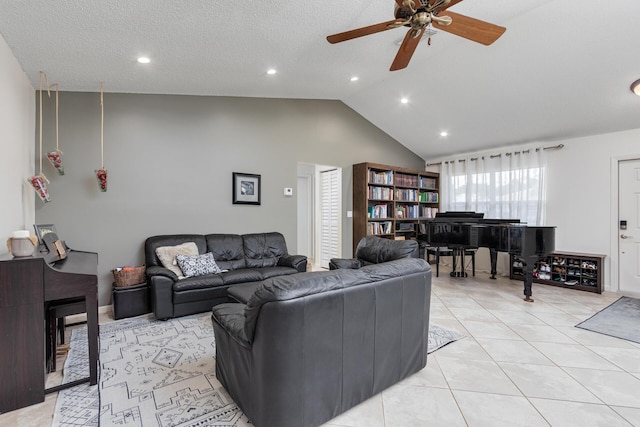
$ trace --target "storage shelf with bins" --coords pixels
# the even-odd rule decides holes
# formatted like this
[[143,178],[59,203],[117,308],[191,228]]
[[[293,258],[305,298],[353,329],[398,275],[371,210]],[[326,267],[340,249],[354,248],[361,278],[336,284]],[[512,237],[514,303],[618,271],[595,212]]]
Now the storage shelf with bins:
[[370,235],[375,235],[386,238],[407,239],[415,238],[419,232],[419,221],[425,219],[434,217],[439,208],[439,173],[423,171],[372,163],[353,164],[353,240],[354,252],[359,241],[364,237]]
[[[604,270],[604,261],[605,255],[590,254],[566,252],[555,252],[537,262],[534,268],[534,276],[533,281],[537,283],[569,288],[598,293],[602,293],[603,287],[602,281]],[[522,265],[513,255],[511,259],[510,278],[514,280],[524,280]]]

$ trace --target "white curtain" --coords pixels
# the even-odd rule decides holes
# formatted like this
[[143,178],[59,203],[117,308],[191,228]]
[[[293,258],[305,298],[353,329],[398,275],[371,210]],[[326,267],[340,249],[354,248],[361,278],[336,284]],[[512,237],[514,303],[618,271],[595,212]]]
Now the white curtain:
[[484,218],[518,219],[530,225],[544,225],[545,217],[545,182],[544,151],[542,147],[519,152],[505,153],[498,156],[483,156],[453,160],[443,163],[441,173],[441,211],[472,211],[485,213]]

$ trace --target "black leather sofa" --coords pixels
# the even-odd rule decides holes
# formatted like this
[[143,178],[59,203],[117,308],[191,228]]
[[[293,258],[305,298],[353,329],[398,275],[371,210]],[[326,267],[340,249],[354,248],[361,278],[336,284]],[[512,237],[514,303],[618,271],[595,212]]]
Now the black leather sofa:
[[[224,302],[228,302],[227,289],[237,284],[254,282],[278,276],[287,275],[306,271],[307,260],[305,256],[288,254],[285,239],[281,233],[271,232],[239,235],[235,234],[210,234],[204,235],[192,234],[160,235],[147,238],[145,242],[145,253],[147,282],[150,287],[152,309],[157,319],[166,319],[210,310],[214,305]],[[174,272],[164,267],[155,252],[158,247],[179,245],[188,242],[195,242],[200,255],[211,251],[217,265],[224,272],[180,279]]]
[[424,259],[404,258],[358,268],[303,273],[269,279],[259,284],[246,303],[227,303],[214,306],[212,316],[216,345],[216,376],[251,422],[258,427],[293,427],[318,426],[421,369],[426,365],[431,284],[431,268]]

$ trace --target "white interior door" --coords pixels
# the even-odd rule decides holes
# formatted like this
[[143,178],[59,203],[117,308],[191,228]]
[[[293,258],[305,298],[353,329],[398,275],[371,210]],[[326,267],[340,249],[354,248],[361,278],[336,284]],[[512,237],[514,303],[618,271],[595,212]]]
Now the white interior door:
[[329,261],[332,258],[341,256],[341,225],[340,221],[341,201],[341,171],[337,168],[320,171],[319,176],[319,197],[320,201],[319,206],[320,219],[319,250],[319,265],[323,268],[328,268]]
[[[640,159],[620,161],[618,170],[619,192],[618,198],[619,202],[618,242],[619,258],[619,287],[620,291],[629,293],[640,294]],[[626,221],[626,229],[622,222]]]

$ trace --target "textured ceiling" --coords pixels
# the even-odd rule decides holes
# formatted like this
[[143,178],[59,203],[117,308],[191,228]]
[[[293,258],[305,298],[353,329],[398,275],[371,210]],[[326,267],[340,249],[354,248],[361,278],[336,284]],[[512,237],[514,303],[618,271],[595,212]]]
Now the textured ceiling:
[[[483,46],[441,31],[432,36],[431,45],[421,41],[407,70],[388,72],[406,28],[400,28],[334,45],[327,43],[326,35],[393,19],[393,0],[326,0],[322,1],[266,0],[250,2],[203,0],[180,0],[90,1],[0,0],[0,32],[36,88],[39,70],[47,71],[51,82],[58,82],[62,91],[97,91],[102,81],[106,92],[179,94],[340,100],[426,160],[452,154],[523,143],[542,142],[640,127],[640,98],[630,93],[629,84],[640,77],[640,2],[633,0],[610,0],[606,2],[576,0],[464,0],[450,10],[506,27],[506,33],[491,46]],[[153,63],[143,66],[135,61],[139,55],[149,56]],[[265,73],[272,66],[279,71],[273,77]],[[439,136],[441,129],[451,133],[446,139]],[[361,78],[353,84],[349,79],[353,74]],[[408,104],[399,104],[401,96],[409,99]]]

